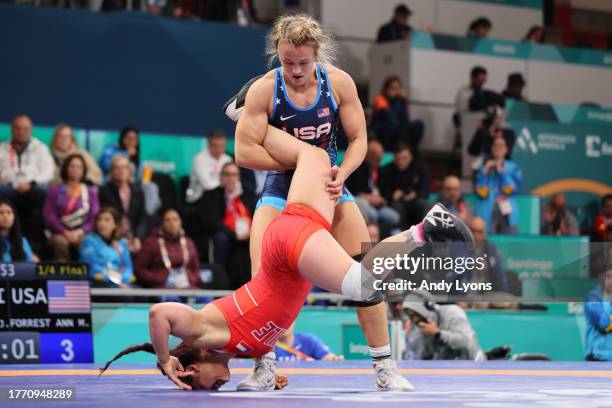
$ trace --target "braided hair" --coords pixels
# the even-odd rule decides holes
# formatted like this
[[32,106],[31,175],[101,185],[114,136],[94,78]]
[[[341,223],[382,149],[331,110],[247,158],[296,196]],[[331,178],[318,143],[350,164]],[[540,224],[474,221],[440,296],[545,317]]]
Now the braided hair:
[[[191,364],[202,361],[204,357],[201,349],[196,348],[185,345],[182,341],[179,345],[170,351],[170,355],[176,357],[184,368]],[[156,355],[152,343],[142,343],[144,344],[134,345],[126,348],[120,352],[112,359],[106,363],[104,367],[100,369],[99,375],[103,374],[113,362],[128,354],[141,351]],[[192,379],[191,375],[179,378],[186,384],[191,385]],[[166,375],[158,361],[157,366],[163,375]]]

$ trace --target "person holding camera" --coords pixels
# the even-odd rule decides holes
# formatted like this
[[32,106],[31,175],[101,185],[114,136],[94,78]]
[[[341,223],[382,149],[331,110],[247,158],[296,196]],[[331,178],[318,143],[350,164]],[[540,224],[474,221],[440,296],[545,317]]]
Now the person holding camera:
[[494,105],[485,110],[485,117],[482,122],[480,127],[476,131],[468,147],[468,151],[470,155],[486,159],[491,157],[491,148],[494,138],[501,137],[505,140],[508,151],[506,157],[509,161],[511,158],[511,153],[516,140],[516,134],[512,128],[503,128],[504,118],[504,110],[498,105]]
[[410,322],[410,328],[406,337],[406,348],[402,359],[411,360],[486,360],[485,355],[481,349],[475,332],[470,323],[464,310],[459,306],[454,304],[440,305],[435,302],[430,294],[423,291],[407,295],[402,305],[404,312],[408,315]]

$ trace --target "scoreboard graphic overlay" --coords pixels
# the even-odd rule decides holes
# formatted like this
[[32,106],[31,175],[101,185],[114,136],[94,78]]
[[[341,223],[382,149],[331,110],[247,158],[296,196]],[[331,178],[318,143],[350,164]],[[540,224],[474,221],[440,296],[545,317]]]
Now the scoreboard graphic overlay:
[[92,335],[90,290],[87,265],[78,263],[0,263],[0,364],[65,363],[93,363],[93,339]]

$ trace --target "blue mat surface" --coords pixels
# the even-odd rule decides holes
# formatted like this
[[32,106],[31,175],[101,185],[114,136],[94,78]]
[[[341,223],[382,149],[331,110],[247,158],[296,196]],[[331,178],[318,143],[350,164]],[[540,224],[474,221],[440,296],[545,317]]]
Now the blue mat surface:
[[[250,364],[247,360],[232,364],[232,381],[216,392],[198,391],[181,391],[161,375],[155,373],[151,364],[116,364],[108,375],[99,377],[95,375],[98,365],[22,365],[0,366],[0,388],[5,394],[8,388],[53,387],[73,386],[76,392],[76,401],[61,403],[45,402],[44,407],[115,407],[119,408],[200,406],[233,408],[270,407],[307,408],[316,404],[317,408],[366,406],[403,407],[556,407],[574,407],[587,408],[612,407],[612,363],[560,362],[399,362],[402,371],[418,389],[413,393],[387,393],[375,391],[374,376],[367,361],[280,363],[279,372],[289,376],[289,385],[285,390],[258,393],[234,391],[236,383],[248,373]],[[19,406],[42,406],[41,404],[20,402]],[[4,401],[0,406],[18,406]]]

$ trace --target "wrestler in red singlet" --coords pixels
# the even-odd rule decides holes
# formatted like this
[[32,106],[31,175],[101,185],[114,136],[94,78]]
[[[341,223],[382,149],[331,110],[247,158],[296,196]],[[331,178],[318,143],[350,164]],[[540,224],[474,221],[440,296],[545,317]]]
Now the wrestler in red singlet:
[[272,350],[277,340],[296,319],[312,287],[311,283],[303,278],[298,271],[298,260],[305,243],[312,234],[321,229],[330,230],[331,226],[320,214],[308,206],[300,204],[288,204],[280,217],[276,218],[268,227],[263,237],[262,266],[256,276],[229,296],[215,300],[212,304],[219,308],[226,320],[231,333],[230,341],[222,351],[242,357],[258,357]]

